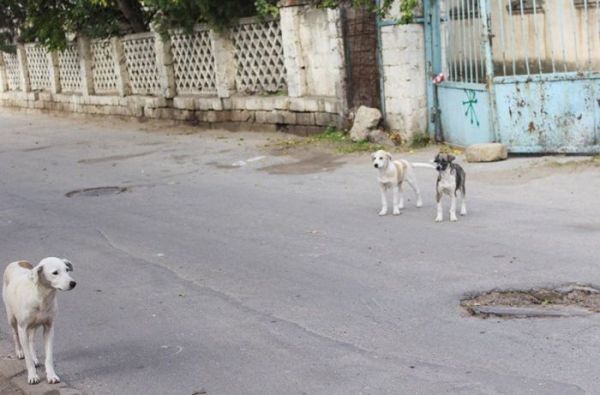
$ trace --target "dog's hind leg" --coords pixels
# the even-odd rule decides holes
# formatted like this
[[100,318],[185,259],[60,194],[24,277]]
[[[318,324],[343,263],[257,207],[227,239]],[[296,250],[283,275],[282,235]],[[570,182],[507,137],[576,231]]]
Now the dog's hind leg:
[[416,200],[416,207],[422,207],[423,204],[421,194],[415,178],[413,177],[407,177],[407,182],[409,185],[413,190],[415,194]]
[[399,184],[394,186],[393,189],[393,213],[394,215],[398,215],[400,214],[400,210],[404,208],[404,201],[402,187],[402,183]]
[[28,383],[31,384],[38,384],[40,381],[38,374],[37,376],[36,368],[33,362],[31,353],[30,351],[26,327],[19,325],[18,328],[18,333],[22,348],[24,353],[25,361],[27,369]]
[[30,328],[28,329],[27,330],[28,342],[32,358],[33,363],[36,368],[40,366],[39,360],[38,360],[36,352],[34,343],[35,333],[35,328]]
[[53,323],[51,322],[44,326],[45,357],[45,365],[47,381],[50,384],[60,383],[60,378],[56,374],[54,370],[53,359],[53,338],[54,332]]
[[466,201],[465,191],[463,190],[461,190],[461,204],[460,215],[464,216],[467,214]]
[[23,348],[22,348],[18,332],[18,328],[16,319],[9,313],[9,320],[11,327],[13,331],[13,339],[15,346],[15,353],[17,358],[19,359],[23,359],[24,357]]

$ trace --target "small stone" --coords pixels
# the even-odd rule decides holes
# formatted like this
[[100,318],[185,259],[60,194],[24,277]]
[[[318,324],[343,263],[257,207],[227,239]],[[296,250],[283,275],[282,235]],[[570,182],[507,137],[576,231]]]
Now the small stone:
[[507,147],[503,144],[499,143],[489,143],[487,144],[475,144],[468,147],[465,152],[467,161],[470,162],[489,162],[503,160],[507,159],[508,155]]

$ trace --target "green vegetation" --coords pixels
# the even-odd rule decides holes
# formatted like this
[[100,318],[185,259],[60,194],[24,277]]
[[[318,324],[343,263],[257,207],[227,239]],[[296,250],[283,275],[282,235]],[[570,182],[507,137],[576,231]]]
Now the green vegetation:
[[412,136],[410,140],[409,145],[411,148],[421,148],[425,147],[430,144],[431,140],[430,136],[427,133],[423,132],[417,132]]
[[402,0],[400,3],[400,7],[401,17],[399,23],[402,24],[408,24],[414,22],[414,10],[418,4],[418,0]]
[[[68,39],[80,34],[92,38],[115,36],[148,31],[151,25],[164,35],[171,28],[181,28],[190,32],[195,24],[206,23],[218,30],[225,30],[241,17],[257,15],[261,17],[275,17],[280,13],[276,0],[88,0],[0,0],[0,50],[13,51],[17,42],[38,42],[50,49],[62,49],[68,44]],[[372,0],[310,0],[316,7],[338,7],[342,2],[383,15],[391,8],[393,0],[382,0],[379,6]],[[401,23],[409,23],[413,18],[412,11],[418,0],[403,0],[401,4],[402,18]]]

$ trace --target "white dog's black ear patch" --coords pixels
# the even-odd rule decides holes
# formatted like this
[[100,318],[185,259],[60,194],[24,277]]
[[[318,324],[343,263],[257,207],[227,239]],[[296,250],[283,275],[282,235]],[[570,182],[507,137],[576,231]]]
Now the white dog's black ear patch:
[[73,271],[73,267],[72,263],[68,260],[66,259],[62,259],[65,264],[67,268],[66,271],[69,272]]

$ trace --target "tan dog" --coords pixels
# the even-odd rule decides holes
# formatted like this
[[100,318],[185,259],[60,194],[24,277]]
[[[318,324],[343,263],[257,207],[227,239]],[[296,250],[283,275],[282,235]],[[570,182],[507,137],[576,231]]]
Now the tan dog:
[[404,201],[402,191],[404,182],[408,183],[415,193],[417,201],[415,206],[421,207],[423,203],[412,165],[407,160],[401,160],[393,161],[390,153],[380,149],[371,155],[372,159],[373,165],[379,172],[378,178],[381,194],[381,199],[382,207],[379,213],[380,216],[386,215],[388,210],[388,205],[386,195],[386,190],[391,188],[393,192],[393,215],[399,215],[401,210],[404,206]]

